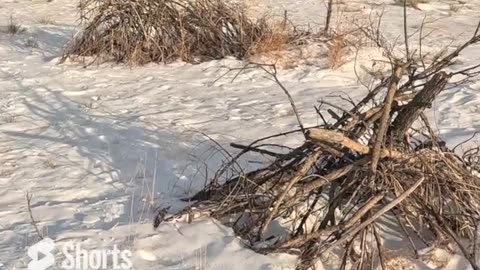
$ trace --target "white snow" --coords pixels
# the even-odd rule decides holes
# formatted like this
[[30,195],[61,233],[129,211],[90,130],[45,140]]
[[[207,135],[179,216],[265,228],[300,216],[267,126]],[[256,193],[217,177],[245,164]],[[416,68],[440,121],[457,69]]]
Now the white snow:
[[[263,136],[297,128],[296,122],[287,99],[281,90],[259,70],[248,71],[232,82],[233,74],[216,81],[225,71],[224,66],[241,67],[244,63],[231,59],[194,65],[179,63],[134,67],[112,64],[85,67],[72,63],[57,65],[59,54],[76,29],[77,19],[76,0],[1,0],[0,5],[0,27],[4,27],[11,16],[26,28],[26,32],[13,36],[0,31],[0,269],[26,269],[28,263],[27,248],[38,240],[28,213],[26,193],[33,194],[31,210],[41,232],[61,244],[74,241],[89,249],[117,246],[133,251],[134,269],[293,269],[296,257],[285,254],[260,255],[248,250],[231,230],[208,218],[197,218],[190,224],[182,220],[162,224],[155,232],[151,226],[155,207],[169,207],[172,212],[185,206],[178,200],[196,191],[221,163],[222,158],[206,134],[227,148],[230,142],[246,143]],[[317,100],[326,99],[342,104],[346,104],[334,95],[349,94],[354,100],[359,98],[367,91],[356,81],[352,61],[334,71],[321,66],[305,65],[279,72],[279,78],[290,91],[306,125],[314,125],[320,122],[313,108]],[[480,126],[480,80],[446,91],[437,99],[430,114],[442,136],[451,144],[468,139]],[[456,12],[449,11],[449,4],[456,1],[432,0],[430,4],[419,5],[422,10],[411,9],[411,32],[419,26],[425,13],[432,22],[427,28],[437,30],[428,40],[425,50],[435,51],[455,40],[465,39],[472,33],[480,11],[480,0],[470,0]],[[322,0],[251,0],[252,11],[268,10],[281,15],[284,7],[297,23],[322,23],[326,9]],[[403,269],[468,269],[468,265],[461,256],[441,253],[440,258],[446,262],[440,268],[425,261],[404,259],[410,262]],[[393,1],[383,1],[385,5],[384,28],[392,39],[402,34],[401,6],[392,5]],[[343,17],[367,16],[375,5],[365,0],[349,1]],[[480,45],[467,50],[459,59],[463,67],[480,62]],[[365,50],[360,57],[366,66],[377,56]],[[299,143],[295,137],[288,137],[287,144]],[[392,246],[403,242],[391,236]]]

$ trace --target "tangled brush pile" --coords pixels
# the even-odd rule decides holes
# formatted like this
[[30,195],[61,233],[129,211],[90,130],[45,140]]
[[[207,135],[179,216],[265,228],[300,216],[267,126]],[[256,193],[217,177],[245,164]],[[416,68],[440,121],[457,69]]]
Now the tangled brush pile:
[[[298,270],[311,269],[322,256],[332,253],[342,254],[339,269],[388,269],[386,248],[381,232],[381,224],[386,222],[399,229],[410,244],[410,251],[418,255],[420,249],[444,242],[453,243],[476,270],[480,269],[476,263],[476,255],[480,209],[479,148],[473,148],[460,155],[445,145],[434,132],[424,112],[444,89],[456,85],[449,82],[454,75],[463,75],[467,80],[480,74],[480,64],[452,72],[448,70],[460,52],[469,46],[480,42],[480,23],[473,37],[451,53],[440,56],[428,66],[423,60],[410,57],[405,61],[395,58],[391,59],[391,74],[385,77],[359,102],[350,101],[352,107],[348,109],[323,101],[317,112],[325,124],[310,128],[304,128],[292,100],[291,104],[300,126],[296,132],[303,133],[305,140],[302,145],[293,149],[267,141],[273,138],[287,135],[284,133],[260,139],[249,145],[231,144],[242,151],[225,163],[203,189],[188,200],[195,202],[178,215],[207,210],[212,216],[229,226],[257,252],[287,252],[299,255]],[[259,153],[275,160],[262,168],[247,172],[238,164],[239,158],[248,153]],[[272,71],[275,82],[290,96]],[[164,219],[159,216],[155,223],[156,227]]]
[[93,57],[98,61],[112,61],[140,64],[155,62],[167,63],[180,59],[184,61],[193,63],[232,56],[241,59],[248,57],[254,48],[259,47],[257,43],[262,42],[270,37],[281,35],[284,43],[292,42],[298,34],[291,30],[281,29],[268,22],[266,18],[253,19],[248,17],[243,6],[222,0],[82,0],[80,7],[82,30],[65,51],[62,59],[85,60],[85,57]]

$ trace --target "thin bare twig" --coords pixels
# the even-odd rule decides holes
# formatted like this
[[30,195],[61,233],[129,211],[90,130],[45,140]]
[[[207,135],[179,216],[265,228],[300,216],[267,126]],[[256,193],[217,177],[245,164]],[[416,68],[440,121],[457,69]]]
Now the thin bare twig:
[[37,235],[41,240],[44,239],[43,235],[41,234],[37,224],[37,221],[34,219],[32,209],[31,202],[33,195],[28,192],[26,194],[27,207],[31,222],[31,223],[34,228]]

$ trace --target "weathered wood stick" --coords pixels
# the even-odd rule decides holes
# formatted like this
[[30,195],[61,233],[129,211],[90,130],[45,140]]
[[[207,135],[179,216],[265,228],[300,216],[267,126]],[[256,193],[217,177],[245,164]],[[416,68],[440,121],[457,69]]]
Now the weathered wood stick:
[[438,94],[444,89],[450,77],[450,75],[445,72],[439,72],[432,77],[425,85],[423,89],[414,97],[412,101],[408,104],[401,110],[399,112],[392,124],[391,132],[394,138],[400,139],[405,135],[414,122],[427,107],[429,107]]
[[[366,145],[361,144],[356,141],[349,138],[340,132],[324,129],[309,129],[307,132],[307,137],[314,141],[332,143],[338,144],[342,145],[342,146],[363,154],[370,154],[372,151],[372,149]],[[380,153],[381,157],[400,158],[404,157],[404,155],[398,151],[387,149],[381,149]]]
[[376,134],[376,140],[373,147],[371,165],[371,172],[375,175],[378,164],[381,157],[381,153],[382,147],[384,143],[384,139],[389,125],[390,125],[390,114],[392,106],[397,89],[397,85],[403,75],[405,67],[403,64],[396,66],[392,75],[390,79],[390,83],[388,89],[387,95],[384,102],[383,113],[380,121],[380,125]]

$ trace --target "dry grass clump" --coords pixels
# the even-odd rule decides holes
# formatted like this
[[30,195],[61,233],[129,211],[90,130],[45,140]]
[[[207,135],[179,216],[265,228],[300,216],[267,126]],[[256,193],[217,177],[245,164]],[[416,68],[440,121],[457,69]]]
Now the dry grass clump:
[[331,69],[335,69],[339,67],[344,64],[345,64],[347,56],[348,56],[349,50],[348,44],[344,35],[336,34],[334,34],[328,46],[329,46],[328,62]]
[[[64,53],[63,60],[70,58],[83,60],[87,57],[93,56],[98,60],[124,62],[135,64],[143,64],[151,62],[160,62],[167,63],[180,59],[184,61],[193,63],[232,56],[240,59],[248,57],[252,52],[254,47],[262,50],[276,49],[282,45],[295,39],[294,33],[275,33],[275,27],[268,23],[266,18],[254,19],[248,17],[243,6],[222,0],[120,0],[83,0],[80,6],[83,31],[73,41]],[[269,40],[268,44],[260,45],[258,44]]]
[[[269,23],[269,30],[257,40],[249,50],[248,60],[256,63],[273,64],[280,68],[285,69],[291,68],[303,64],[308,64],[312,60],[319,60],[325,58],[326,52],[323,48],[326,47],[328,39],[321,31],[307,27],[298,27],[288,22],[286,15],[282,21]],[[320,44],[325,46],[318,46]]]
[[50,17],[42,17],[42,18],[38,20],[38,23],[46,25],[55,25],[56,23],[56,21]]
[[290,41],[289,34],[282,31],[278,32],[273,32],[262,36],[254,45],[250,50],[250,54],[254,55],[257,54],[262,54],[271,52],[284,50]]

